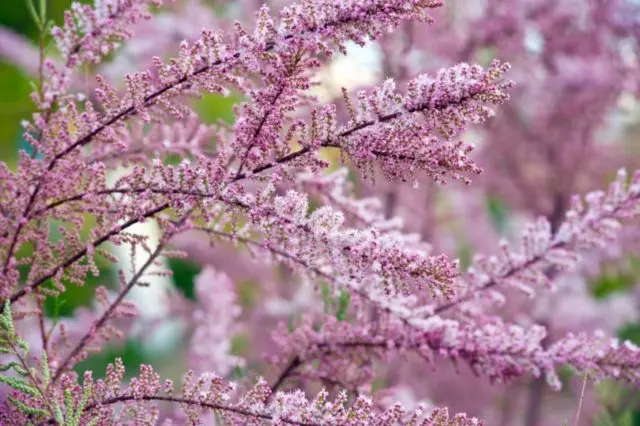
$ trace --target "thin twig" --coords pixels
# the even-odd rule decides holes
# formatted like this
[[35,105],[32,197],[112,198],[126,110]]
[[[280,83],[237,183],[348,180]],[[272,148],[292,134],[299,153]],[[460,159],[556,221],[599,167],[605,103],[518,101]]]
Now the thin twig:
[[[51,271],[40,278],[36,281],[22,288],[11,295],[9,299],[12,304],[26,295],[38,288],[48,280],[53,277],[60,271],[80,260],[87,254],[87,249],[84,248],[66,260]],[[152,217],[169,207],[169,203],[165,203],[146,212],[140,216],[133,218],[110,231],[106,234],[90,243],[94,247],[98,246],[144,219]],[[4,300],[2,305],[0,305],[0,313],[4,312]]]
[[269,400],[272,396],[292,373],[302,364],[302,362],[299,356],[295,356],[281,373],[275,382],[270,386],[271,392],[268,398]]
[[160,254],[164,247],[164,243],[159,243],[157,247],[140,269],[134,275],[120,292],[116,298],[97,321],[93,323],[87,332],[73,349],[61,363],[51,381],[49,386],[55,384],[69,365],[81,352],[95,335],[110,319],[115,310],[137,283],[144,273],[155,261]]
[[582,386],[580,398],[575,418],[574,425],[574,426],[578,426],[582,407],[584,399],[588,378],[588,373],[585,373]]
[[[151,395],[138,396],[130,395],[124,395],[107,399],[87,405],[83,411],[85,413],[98,408],[123,402],[134,401],[167,401],[182,404],[193,405],[218,411],[226,411],[249,417],[257,418],[265,420],[274,420],[273,416],[267,414],[251,412],[251,411],[231,406],[226,406],[221,404],[211,403],[199,400],[171,396]],[[285,418],[279,417],[278,421],[291,425],[302,426],[321,426],[321,424],[295,421]],[[39,426],[50,425],[56,424],[54,419],[49,419],[39,424]]]

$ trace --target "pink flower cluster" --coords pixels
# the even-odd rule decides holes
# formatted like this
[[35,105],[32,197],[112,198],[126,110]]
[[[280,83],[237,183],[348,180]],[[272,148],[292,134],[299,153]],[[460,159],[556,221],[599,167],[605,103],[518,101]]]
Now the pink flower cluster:
[[[558,333],[544,321],[504,313],[518,289],[533,299],[554,286],[563,272],[580,270],[582,258],[618,242],[622,228],[640,212],[640,172],[630,178],[621,170],[608,190],[566,200],[564,192],[556,194],[552,214],[525,226],[518,250],[503,240],[496,256],[476,255],[469,268],[417,232],[414,217],[396,216],[391,196],[386,205],[377,197],[360,197],[353,169],[374,186],[381,178],[395,184],[426,181],[428,188],[458,180],[466,184],[482,172],[483,161],[470,158],[474,145],[459,140],[479,124],[490,134],[504,125],[486,123],[501,109],[517,115],[509,97],[533,97],[529,84],[520,88],[507,78],[512,66],[493,58],[486,67],[459,61],[436,72],[413,72],[408,57],[412,41],[405,45],[399,75],[353,94],[344,88],[338,102],[323,104],[311,93],[318,72],[335,54],[346,54],[348,46],[380,41],[388,59],[391,38],[419,23],[429,23],[443,2],[436,0],[302,0],[274,11],[259,6],[252,30],[238,21],[219,29],[204,28],[197,39],[181,41],[173,59],[152,58],[150,69],[124,74],[121,86],[96,73],[92,93],[72,94],[74,73],[83,62],[100,66],[143,21],[155,18],[148,6],[162,6],[157,0],[96,0],[93,7],[75,2],[53,34],[62,62],[42,56],[39,87],[32,95],[38,110],[23,128],[33,153],[21,152],[16,168],[0,162],[0,386],[5,389],[0,408],[0,423],[11,425],[231,424],[472,426],[483,421],[420,401],[414,408],[399,402],[389,405],[374,392],[383,365],[412,365],[411,356],[433,369],[441,359],[468,365],[473,373],[503,387],[526,376],[545,379],[554,390],[561,389],[560,368],[597,380],[612,379],[640,383],[640,347],[597,333]],[[187,364],[180,390],[160,379],[159,368],[143,364],[138,375],[125,381],[125,364],[118,358],[103,372],[82,369],[81,361],[115,341],[137,337],[165,320],[150,325],[140,318],[130,295],[173,275],[164,261],[187,256],[175,247],[175,238],[205,233],[216,250],[236,252],[241,269],[264,267],[278,272],[252,285],[251,294],[225,270],[233,265],[206,266],[195,279],[193,301],[180,294],[166,295],[168,321],[180,319],[187,346],[166,371]],[[45,305],[100,274],[103,262],[118,270],[118,286],[96,290],[95,308],[75,311],[73,319],[50,318]],[[204,94],[228,95],[234,91],[242,95],[233,123],[204,124],[193,108],[192,100]],[[508,22],[488,22],[478,36],[453,52],[466,59],[476,47],[486,44],[501,32],[521,34],[524,18],[495,9],[495,16]],[[303,311],[287,319],[266,309],[268,296],[285,298],[308,285],[318,297],[296,304]],[[548,146],[542,155],[551,162],[568,157]],[[530,176],[511,169],[515,183],[527,187]],[[248,340],[244,354],[233,343]],[[493,148],[491,143],[483,143],[481,157]],[[119,263],[116,252],[130,259],[129,264]],[[338,151],[342,168],[329,158]],[[534,8],[521,13],[534,15],[545,11]],[[598,76],[582,76],[591,85]],[[566,104],[582,105],[582,97]],[[538,136],[524,129],[530,141]],[[574,74],[572,84],[583,84]]]

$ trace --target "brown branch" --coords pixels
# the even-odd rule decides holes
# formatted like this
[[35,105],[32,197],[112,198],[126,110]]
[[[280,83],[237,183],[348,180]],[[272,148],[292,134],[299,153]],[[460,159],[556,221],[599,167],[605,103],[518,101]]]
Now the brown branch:
[[[452,105],[451,103],[441,102],[431,106],[425,103],[410,109],[380,116],[377,120],[371,120],[362,122],[350,128],[343,131],[332,138],[328,138],[319,145],[319,147],[344,149],[346,148],[343,144],[339,143],[340,139],[346,138],[362,130],[372,127],[379,123],[385,123],[390,122],[406,114],[421,113],[429,111],[437,111],[442,110]],[[255,168],[249,173],[239,173],[230,182],[235,182],[241,180],[251,175],[257,174],[296,159],[310,152],[317,147],[307,146],[299,150],[288,154],[278,159]],[[375,156],[386,157],[392,157],[401,160],[414,161],[415,157],[400,155],[378,150],[371,151]],[[482,92],[474,92],[460,99],[456,104],[460,104],[472,100]]]
[[569,243],[561,241],[550,246],[545,253],[534,257],[528,261],[509,270],[499,277],[491,279],[481,287],[474,289],[474,291],[460,298],[438,306],[434,309],[434,315],[438,315],[460,304],[471,300],[476,295],[497,286],[501,282],[533,266],[544,259],[548,251],[566,246]]
[[[333,284],[337,284],[336,279],[332,276],[311,265],[307,262],[289,253],[247,238],[235,236],[231,234],[202,227],[195,227],[193,229],[219,236],[224,238],[237,240],[245,244],[264,249],[289,260],[298,263],[306,269],[326,279]],[[387,347],[388,340],[381,342],[361,342],[363,341],[352,342],[332,343],[331,345],[336,346]],[[366,300],[370,300],[369,296],[365,293],[357,289],[349,288],[349,290]],[[304,362],[300,358],[297,362],[294,358],[289,365],[293,369],[297,368]],[[408,319],[402,317],[398,317],[405,325],[411,328],[415,328]],[[377,309],[391,313],[390,308],[376,306]],[[517,353],[509,352],[502,355],[517,356]],[[276,383],[279,386],[283,383],[279,378],[274,385],[277,389]],[[330,349],[330,345],[325,344],[318,344],[319,348],[325,346]],[[289,368],[286,368],[281,376],[285,373],[290,374]],[[401,340],[397,345],[402,346]],[[420,348],[417,345],[416,349]]]
[[253,149],[262,130],[268,119],[273,112],[276,106],[276,103],[282,95],[289,82],[290,77],[293,75],[295,70],[303,56],[304,52],[298,52],[295,57],[291,65],[287,69],[287,71],[281,80],[277,91],[269,103],[273,106],[264,113],[255,129],[251,140],[241,161],[236,174],[236,178],[240,175],[252,149]]
[[[224,411],[230,412],[248,417],[258,418],[265,420],[272,420],[275,418],[268,414],[252,412],[248,410],[226,405],[211,403],[193,399],[169,396],[153,395],[138,396],[128,395],[124,395],[107,399],[87,405],[83,410],[85,413],[95,409],[119,403],[131,401],[166,401],[176,403],[198,406],[202,408],[207,408],[211,410]],[[279,416],[278,420],[290,425],[303,426],[322,426],[318,423],[300,422],[280,417]],[[49,419],[39,424],[42,425],[55,425],[55,419]]]
[[[88,34],[71,49],[64,66],[65,69],[70,69],[72,61],[74,55],[76,55],[82,50],[84,43],[88,40],[92,40],[98,37],[105,26],[111,25],[116,18],[118,14],[125,10],[118,7],[107,19],[107,24],[99,26]],[[44,123],[47,127],[53,113],[53,109],[58,99],[58,94],[55,94],[50,102],[50,106],[44,111]],[[43,97],[42,91],[44,55],[44,40],[42,37],[40,46],[41,56],[39,68],[40,82],[40,99],[44,98]],[[36,138],[37,142],[42,138],[44,131],[42,128]],[[31,157],[35,158],[37,154],[37,149],[34,147]]]
[[[103,131],[118,122],[136,113],[135,105],[131,105],[109,118],[89,133],[72,143],[52,158],[45,171],[38,179],[35,188],[31,194],[21,217],[28,217],[38,194],[43,186],[44,176],[54,168],[58,161],[76,149],[86,145]],[[144,98],[144,106],[151,106],[157,98],[169,91],[178,88],[184,84],[188,84],[189,80],[210,70],[214,67],[241,57],[241,53],[237,52],[227,58],[218,60],[201,67],[166,85]],[[258,173],[299,157],[309,152],[310,148],[308,147],[275,161],[256,168],[251,173]],[[6,275],[9,264],[15,249],[24,224],[20,221],[12,238],[5,260],[2,274]],[[340,137],[345,137],[358,130],[372,125],[377,122],[366,122],[342,133]],[[354,19],[349,18],[330,23],[324,24],[324,28],[349,23]],[[402,115],[399,112],[380,117],[378,121],[387,121]],[[264,53],[273,50],[277,42],[269,42],[265,44]],[[301,37],[308,33],[315,32],[322,28],[313,27],[296,35]],[[246,174],[238,173],[232,182],[238,181],[245,178]],[[281,43],[294,38],[293,33],[282,37]],[[16,293],[21,297],[25,294],[24,289]],[[436,105],[435,110],[448,105]],[[425,104],[420,110],[427,109]],[[340,146],[328,144],[326,146]],[[471,94],[469,98],[475,95]]]
[[295,356],[281,373],[274,383],[270,386],[271,392],[268,398],[271,398],[272,396],[279,388],[285,381],[297,368],[303,364],[299,356]]
[[[41,188],[44,176],[53,169],[58,161],[76,148],[82,145],[72,144],[71,149],[64,150],[59,154],[55,156],[47,167],[45,172],[39,178],[35,188],[29,199],[21,217],[27,217]],[[20,234],[25,225],[20,221],[12,238],[2,270],[2,275],[6,275],[9,263],[12,257],[18,241]],[[51,107],[46,110],[44,116],[45,125],[48,125],[53,111],[53,106],[57,100],[57,95],[51,100]],[[77,44],[71,51],[70,57],[64,67],[70,67],[71,56],[76,54],[81,50],[83,43],[87,40],[86,36],[82,41]],[[97,36],[103,27],[98,27],[91,33],[91,37]],[[109,16],[109,23],[111,23],[111,19],[116,17],[121,10],[119,9]],[[33,147],[32,157],[35,158],[37,152],[36,147]],[[41,139],[43,135],[42,130],[37,137],[37,141]]]
[[171,195],[177,195],[177,194],[207,198],[213,197],[214,194],[197,191],[190,191],[178,189],[174,190],[170,189],[149,188],[111,188],[93,192],[89,192],[78,194],[55,201],[38,210],[34,211],[33,215],[36,216],[64,204],[75,201],[81,201],[85,196],[96,195],[133,194],[149,192],[156,194]]
[[68,366],[81,352],[100,329],[104,326],[106,322],[110,320],[112,315],[117,307],[124,299],[137,283],[144,273],[154,262],[164,248],[164,243],[161,242],[143,265],[139,269],[120,292],[116,298],[105,311],[99,319],[93,323],[86,334],[85,334],[74,348],[60,364],[49,385],[50,386],[56,383]]
[[[566,248],[571,245],[571,241],[558,240],[554,243],[549,245],[544,253],[535,256],[523,264],[514,266],[499,277],[491,279],[480,288],[476,288],[470,293],[458,299],[436,307],[434,311],[435,316],[460,304],[471,300],[477,294],[492,288],[499,284],[502,281],[510,278],[516,274],[534,266],[537,263],[543,261],[548,253],[553,250]],[[562,220],[562,212],[557,207],[550,219],[550,223],[553,230],[557,231],[561,224]],[[601,220],[615,216],[622,207],[618,207],[606,212],[597,218],[593,218],[590,224],[595,225]],[[640,198],[640,193],[632,197],[636,199]],[[585,229],[592,229],[588,225]],[[544,272],[548,275],[550,271]]]
[[[45,282],[56,275],[59,271],[68,267],[77,261],[81,260],[87,253],[86,248],[79,251],[42,277],[12,294],[9,299],[10,303],[12,304],[42,285]],[[146,212],[140,216],[133,218],[119,226],[109,232],[91,243],[92,247],[97,247],[119,233],[138,223],[143,219],[149,218],[168,208],[170,204],[166,203]],[[4,312],[4,300],[0,308],[0,313]]]

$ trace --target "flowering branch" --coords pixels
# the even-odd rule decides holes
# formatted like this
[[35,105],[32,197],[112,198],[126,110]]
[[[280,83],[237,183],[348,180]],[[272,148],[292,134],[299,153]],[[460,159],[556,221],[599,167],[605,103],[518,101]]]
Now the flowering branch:
[[[622,39],[626,56],[635,47],[632,34],[604,2],[580,18],[581,26],[605,27],[604,35],[584,34],[590,48],[573,43],[586,31],[568,24],[571,13],[541,19],[526,8],[505,8],[492,0],[483,6],[501,22],[482,17],[493,30],[481,29],[478,40],[464,40],[459,49],[457,27],[432,45],[435,55],[419,56],[423,37],[416,37],[413,21],[432,23],[429,13],[443,4],[442,0],[301,0],[272,13],[268,6],[257,7],[254,26],[219,24],[194,0],[169,9],[182,17],[170,25],[184,38],[172,60],[156,47],[139,49],[126,60],[144,60],[139,50],[154,50],[151,67],[126,74],[120,90],[98,74],[92,95],[72,94],[74,71],[83,63],[98,64],[136,31],[160,44],[155,38],[172,16],[160,11],[154,24],[138,25],[161,0],[95,0],[94,6],[74,4],[53,36],[61,56],[60,66],[45,57],[41,36],[40,83],[33,96],[38,111],[23,126],[31,155],[21,151],[16,169],[0,162],[0,368],[1,424],[117,425],[133,423],[230,424],[473,426],[482,421],[420,404],[412,412],[387,401],[390,387],[370,398],[365,392],[379,381],[380,362],[408,352],[431,364],[435,357],[461,362],[492,382],[508,382],[527,373],[559,389],[558,368],[564,365],[595,379],[640,380],[640,348],[589,332],[570,333],[545,320],[539,325],[520,312],[490,313],[483,302],[504,300],[501,288],[513,287],[531,294],[536,286],[552,286],[556,273],[576,266],[582,252],[616,242],[621,222],[636,216],[640,199],[640,172],[630,182],[622,171],[606,193],[594,192],[568,206],[578,175],[572,168],[552,192],[550,220],[541,219],[524,229],[520,251],[503,242],[498,256],[476,258],[468,272],[461,274],[458,261],[432,251],[443,241],[431,223],[408,224],[435,238],[432,245],[405,230],[396,201],[406,198],[400,185],[387,206],[372,197],[358,199],[347,169],[321,176],[331,165],[323,155],[337,152],[371,181],[381,175],[391,181],[469,182],[493,157],[470,157],[473,146],[459,139],[471,126],[485,123],[512,94],[513,83],[504,79],[511,65],[494,60],[486,67],[461,63],[428,75],[416,69],[448,62],[438,54],[448,50],[471,58],[479,46],[521,46],[528,17],[545,42],[539,51],[512,56],[516,64],[525,56],[541,62],[514,74],[522,83],[518,98],[530,91],[525,115],[501,117],[482,144],[490,154],[498,141],[524,136],[530,152],[548,168],[560,168],[588,152],[593,112],[604,111],[594,96],[576,96],[577,88],[596,86],[613,99],[632,86],[626,77],[615,84],[606,79],[627,74],[635,65],[618,59]],[[147,364],[125,384],[124,364],[118,360],[98,379],[91,370],[76,374],[78,363],[109,340],[139,337],[124,327],[133,326],[147,334],[149,322],[133,322],[136,306],[127,298],[145,277],[170,275],[170,271],[152,271],[162,256],[181,257],[168,243],[184,244],[204,268],[191,287],[164,295],[168,313],[151,325],[172,325],[188,345],[184,358],[190,369],[178,393]],[[391,30],[407,34],[383,40],[384,70],[401,69],[396,77],[350,95],[344,88],[341,104],[322,104],[311,94],[325,61],[352,42],[361,46]],[[107,245],[131,247],[131,277],[119,268],[120,286],[113,294],[99,285],[92,303],[102,309],[78,308],[69,319],[48,318],[46,298],[61,296],[67,284],[82,285],[102,273],[97,261],[119,262]],[[227,96],[233,89],[244,99],[234,107],[234,123],[204,124],[189,106],[190,98],[209,93]],[[263,348],[260,341],[244,346],[245,337],[259,339],[281,322],[272,339],[279,351],[264,354],[267,361],[279,367],[270,386],[266,381],[231,383],[220,376],[252,376],[251,368],[260,361],[248,349]],[[534,164],[510,164],[518,157],[506,151],[506,168],[522,190],[518,197],[538,198],[545,193],[527,176],[546,173]],[[226,261],[226,247],[200,247],[202,232],[214,243],[227,242],[266,263],[271,273]],[[560,124],[548,140],[544,128],[584,109],[581,125]],[[260,304],[246,293],[246,275],[260,277]],[[582,75],[578,63],[600,64],[602,52],[616,64]],[[308,400],[313,383],[338,390],[333,400],[324,389]],[[151,220],[160,242],[136,226]],[[384,385],[400,385],[401,374],[389,370]],[[41,340],[39,367],[27,342]],[[279,391],[294,376],[301,389]],[[321,290],[323,304],[310,297],[310,287]],[[553,84],[531,84],[546,72]],[[538,89],[541,103],[555,108],[534,109]],[[564,139],[582,141],[565,152]],[[525,127],[515,131],[505,124],[515,120]],[[567,68],[580,70],[563,82]],[[44,1],[37,22],[44,28]],[[548,37],[553,26],[565,37]],[[462,13],[453,20],[477,22]],[[400,68],[389,61],[398,51]],[[198,35],[191,30],[195,25],[206,28]],[[270,267],[287,266],[279,275]]]
[[[85,377],[85,386],[91,386],[99,396],[93,397],[82,409],[82,419],[105,418],[104,414],[113,411],[111,405],[121,404],[128,408],[155,402],[169,402],[181,404],[189,420],[197,423],[203,414],[212,410],[220,414],[226,423],[234,425],[241,425],[251,421],[262,424],[278,421],[287,424],[304,426],[317,425],[350,425],[369,424],[379,426],[389,426],[399,424],[414,424],[420,420],[424,426],[446,425],[467,426],[482,424],[479,420],[462,414],[449,416],[447,409],[436,409],[430,412],[421,406],[411,412],[406,412],[399,403],[382,413],[374,411],[370,398],[360,397],[348,407],[346,394],[342,393],[333,401],[329,400],[327,392],[322,391],[312,400],[308,401],[302,392],[276,393],[270,403],[268,399],[271,393],[265,381],[259,380],[254,387],[239,398],[232,396],[234,388],[219,377],[207,374],[194,378],[192,374],[187,374],[182,389],[182,396],[171,395],[173,385],[168,381],[161,385],[157,374],[148,366],[142,365],[140,376],[135,378],[126,390],[118,390],[113,395],[113,389],[118,389],[122,379],[119,375],[123,368],[121,361],[117,360],[115,366],[111,366],[105,383],[92,383],[91,378]],[[55,424],[52,418],[39,424]],[[76,389],[74,397],[82,389]]]
[[164,248],[164,244],[159,244],[153,252],[149,254],[149,257],[128,282],[120,291],[118,295],[98,320],[93,323],[87,332],[59,365],[51,381],[50,385],[54,385],[69,366],[76,363],[83,358],[85,347],[100,333],[101,329],[113,316],[116,310],[121,304],[129,293],[138,282],[148,268],[152,266]]
[[[578,251],[602,247],[615,242],[619,233],[620,221],[637,216],[640,203],[640,172],[636,172],[632,178],[631,183],[627,185],[627,173],[623,170],[619,170],[616,181],[611,184],[606,194],[601,191],[592,192],[585,197],[587,209],[578,197],[574,197],[572,208],[565,214],[566,218],[555,235],[551,235],[551,226],[545,218],[541,218],[535,223],[527,226],[522,237],[523,253],[517,253],[510,249],[506,242],[501,245],[501,256],[487,258],[480,257],[474,264],[467,275],[468,286],[454,300],[438,305],[434,309],[434,313],[440,314],[475,298],[499,285],[510,285],[533,295],[533,286],[551,286],[551,282],[545,272],[549,267],[566,270],[576,265],[579,260]],[[501,295],[493,294],[494,298],[502,301]]]

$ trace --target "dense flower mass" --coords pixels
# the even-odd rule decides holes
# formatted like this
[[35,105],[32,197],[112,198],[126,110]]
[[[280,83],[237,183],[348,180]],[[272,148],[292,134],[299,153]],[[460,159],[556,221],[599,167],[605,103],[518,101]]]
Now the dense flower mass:
[[[27,151],[21,150],[16,164],[0,163],[0,423],[10,425],[374,425],[471,426],[484,424],[476,414],[495,420],[492,410],[464,412],[432,404],[442,399],[423,390],[438,386],[444,359],[503,389],[531,378],[531,398],[524,425],[539,426],[541,389],[569,387],[571,375],[584,377],[580,408],[588,379],[640,382],[640,347],[596,329],[563,329],[549,315],[569,273],[581,276],[626,250],[634,250],[621,227],[634,231],[640,207],[640,171],[629,177],[622,168],[608,190],[579,195],[583,181],[602,181],[569,167],[593,151],[597,124],[613,102],[604,93],[627,94],[638,87],[633,75],[639,55],[637,25],[619,16],[628,5],[622,1],[584,13],[581,26],[573,27],[574,12],[543,1],[485,2],[483,14],[453,16],[479,29],[466,39],[447,19],[432,25],[442,0],[326,0],[276,1],[269,7],[241,1],[241,12],[257,9],[249,24],[223,16],[197,16],[207,27],[186,40],[169,42],[153,57],[138,54],[161,49],[146,47],[131,55],[139,71],[126,70],[113,82],[104,67],[138,31],[147,37],[166,28],[152,20],[192,17],[208,10],[197,0],[95,0],[93,5],[73,3],[60,26],[47,24],[44,5],[30,7],[42,33],[33,118],[22,123]],[[473,191],[449,214],[438,211],[473,179],[486,188],[496,228],[506,235],[500,195],[517,189],[513,205],[529,205],[538,219],[524,226],[519,248],[502,239],[495,255],[470,255],[472,243],[493,252],[490,233],[476,237],[484,219]],[[378,45],[384,76],[374,87],[336,90],[336,99],[325,103],[314,95],[320,71],[356,46]],[[232,122],[205,118],[198,98],[206,101],[236,99]],[[132,346],[146,357],[136,373],[111,351]],[[433,56],[426,55],[414,31],[422,23],[433,34]],[[444,382],[458,394],[475,386],[458,370]],[[459,216],[466,218],[462,248],[452,249]],[[493,49],[517,64],[538,58],[528,70],[491,58]],[[521,55],[518,36],[541,52]],[[76,74],[90,66],[95,75],[90,83]],[[50,56],[43,43],[51,36],[58,51]],[[76,303],[71,295],[78,289],[89,296]],[[106,358],[106,372],[90,366]],[[544,174],[545,189],[534,184]],[[414,389],[403,396],[401,384]],[[584,63],[597,65],[584,74]]]

